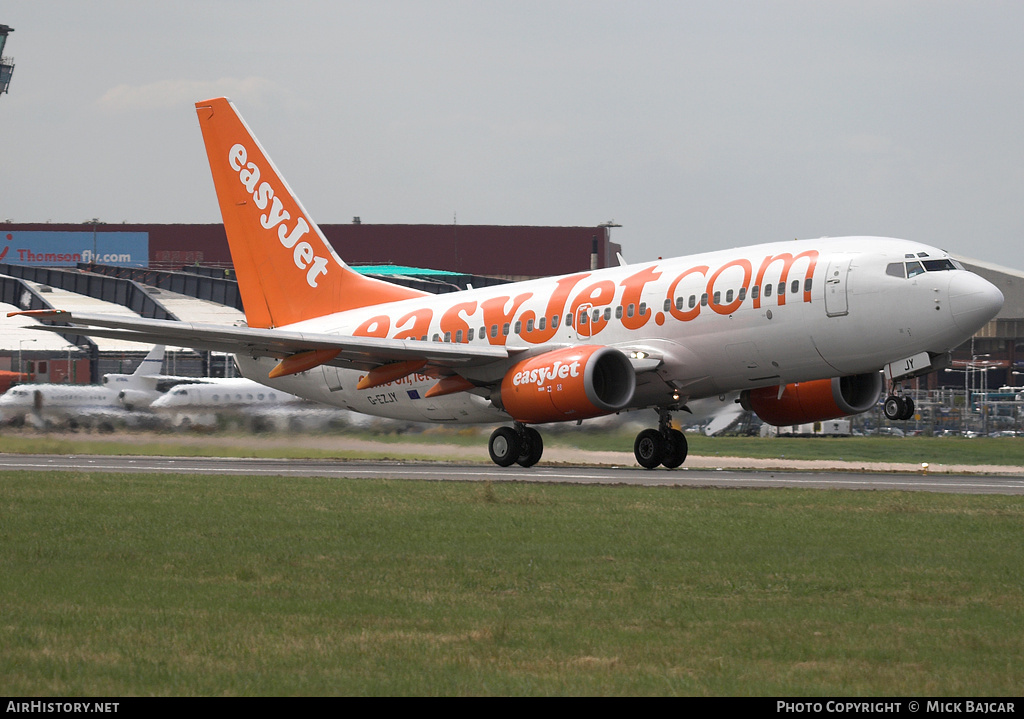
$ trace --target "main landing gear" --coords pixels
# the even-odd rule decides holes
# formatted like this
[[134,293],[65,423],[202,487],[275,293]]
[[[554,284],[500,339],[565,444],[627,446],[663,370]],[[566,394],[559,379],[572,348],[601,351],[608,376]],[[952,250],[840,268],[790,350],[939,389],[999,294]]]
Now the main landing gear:
[[516,422],[513,427],[500,427],[491,434],[489,441],[489,454],[494,463],[503,467],[507,467],[517,463],[522,467],[531,467],[539,461],[543,453],[543,441],[538,431],[521,423]]
[[634,445],[634,452],[637,462],[646,469],[653,469],[661,464],[670,469],[678,467],[684,462],[688,451],[688,444],[684,434],[670,425],[670,415],[667,409],[659,409],[659,429],[647,429],[642,431],[637,435]]
[[908,396],[903,394],[902,386],[897,383],[894,386],[890,387],[890,391],[883,405],[883,410],[886,417],[890,420],[909,420],[914,416],[915,406],[913,399]]
[[[685,461],[688,451],[688,443],[683,433],[671,427],[671,418],[668,409],[659,409],[659,429],[645,429],[637,435],[634,445],[634,453],[638,463],[646,469],[652,469],[660,465],[670,469],[677,468]],[[498,427],[490,436],[488,448],[492,462],[505,468],[517,463],[523,467],[531,467],[539,461],[543,453],[543,442],[539,431],[517,421],[512,427]]]

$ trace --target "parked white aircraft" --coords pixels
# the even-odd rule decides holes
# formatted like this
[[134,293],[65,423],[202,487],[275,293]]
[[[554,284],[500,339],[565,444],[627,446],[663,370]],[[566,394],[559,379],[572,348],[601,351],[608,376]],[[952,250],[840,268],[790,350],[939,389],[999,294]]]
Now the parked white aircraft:
[[649,408],[658,412],[658,427],[640,431],[633,449],[642,467],[680,466],[688,452],[684,435],[670,426],[671,415],[692,400],[740,390],[744,405],[772,424],[794,424],[855,414],[873,407],[881,393],[885,368],[889,394],[885,409],[893,418],[913,412],[899,382],[941,367],[950,351],[984,325],[1002,307],[1002,293],[941,250],[918,242],[874,237],[851,237],[774,243],[433,296],[358,275],[338,257],[227,98],[197,102],[196,106],[247,317],[248,328],[43,311],[20,313],[75,324],[76,332],[234,352],[243,375],[279,390],[361,412],[400,419],[479,423],[511,420],[513,424],[494,430],[489,443],[490,456],[498,465],[532,465],[542,457],[542,439],[532,425]]
[[303,402],[303,399],[294,395],[269,388],[265,385],[245,378],[202,378],[195,381],[178,385],[153,402],[150,406],[152,410],[166,410],[201,409],[205,410],[234,409],[257,406],[261,407]]
[[157,345],[151,350],[132,374],[109,373],[103,376],[101,385],[52,384],[24,384],[13,387],[0,397],[0,421],[7,422],[26,421],[40,427],[56,422],[122,418],[130,411],[147,407],[161,394],[157,388],[165,351],[164,346]]
[[201,427],[215,425],[221,417],[239,417],[260,427],[299,428],[304,429],[321,428],[340,420],[351,423],[350,413],[316,403],[244,378],[202,378],[192,382],[179,384],[152,403],[149,410],[166,418],[175,426]]

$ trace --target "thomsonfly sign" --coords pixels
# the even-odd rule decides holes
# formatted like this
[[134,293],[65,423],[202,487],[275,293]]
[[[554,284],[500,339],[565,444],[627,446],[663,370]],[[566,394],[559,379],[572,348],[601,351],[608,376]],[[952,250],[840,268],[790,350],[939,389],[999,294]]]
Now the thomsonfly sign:
[[147,268],[149,256],[149,238],[146,232],[86,232],[34,231],[17,231],[5,232],[0,229],[0,262],[19,265],[44,266],[73,266],[81,262],[87,262]]

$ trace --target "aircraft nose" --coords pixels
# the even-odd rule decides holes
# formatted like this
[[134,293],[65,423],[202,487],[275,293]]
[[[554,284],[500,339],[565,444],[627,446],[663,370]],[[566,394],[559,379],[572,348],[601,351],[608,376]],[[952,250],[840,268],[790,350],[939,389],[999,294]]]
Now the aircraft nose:
[[955,323],[960,329],[969,334],[973,334],[980,329],[1000,311],[1004,301],[1004,297],[998,288],[980,276],[969,272],[959,272],[952,278],[949,288],[949,299],[951,312]]

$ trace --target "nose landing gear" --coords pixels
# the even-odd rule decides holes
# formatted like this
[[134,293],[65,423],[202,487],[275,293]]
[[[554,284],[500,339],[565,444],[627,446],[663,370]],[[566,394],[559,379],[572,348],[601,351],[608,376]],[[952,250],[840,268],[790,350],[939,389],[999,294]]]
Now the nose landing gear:
[[670,415],[667,409],[659,409],[659,429],[645,429],[638,434],[634,443],[634,452],[637,462],[646,469],[653,469],[661,464],[670,469],[678,467],[684,462],[688,452],[688,444],[684,434],[670,425]]
[[883,407],[884,414],[890,420],[898,420],[902,421],[911,419],[914,415],[915,409],[915,405],[913,399],[903,393],[901,384],[897,383],[890,387],[890,392],[885,401]]

